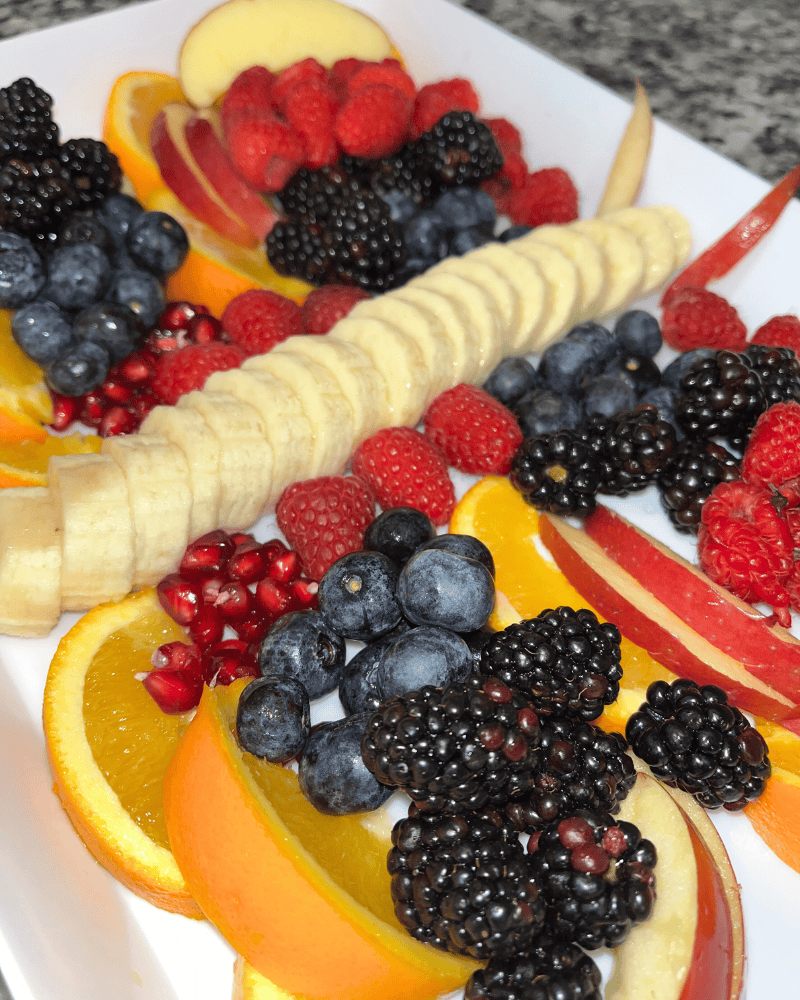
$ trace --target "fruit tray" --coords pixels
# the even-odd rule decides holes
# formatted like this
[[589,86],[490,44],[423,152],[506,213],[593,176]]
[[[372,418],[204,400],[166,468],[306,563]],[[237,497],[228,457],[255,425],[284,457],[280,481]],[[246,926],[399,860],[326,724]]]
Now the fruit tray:
[[[41,730],[41,701],[47,667],[59,638],[77,618],[66,614],[52,636],[41,640],[0,639],[0,674],[5,684],[0,706],[0,796],[5,816],[0,832],[4,874],[0,903],[0,967],[16,1000],[65,1000],[116,997],[123,1000],[224,1000],[231,995],[233,953],[211,927],[158,911],[129,894],[93,861],[73,832],[52,791]],[[570,171],[581,194],[581,215],[594,214],[617,141],[630,113],[629,105],[604,89],[445,0],[349,0],[386,27],[419,83],[457,74],[472,78],[482,95],[484,113],[508,117],[523,129],[531,168],[562,165]],[[213,4],[210,0],[153,0],[145,4],[0,43],[4,83],[27,75],[55,96],[56,115],[65,136],[99,135],[105,99],[115,78],[128,68],[175,71],[179,44],[190,26]],[[746,994],[749,1000],[797,994],[794,948],[795,927],[800,926],[800,876],[780,862],[759,839],[743,815],[715,817],[742,888],[748,957]],[[701,249],[724,231],[765,193],[767,184],[666,125],[657,123],[641,204],[672,204],[691,221],[697,249]],[[794,200],[774,230],[717,289],[735,305],[750,330],[777,313],[800,312],[796,267],[800,205]],[[670,528],[653,490],[620,503],[624,514],[690,559],[693,545]],[[265,518],[255,531],[262,540],[274,535],[274,525]]]

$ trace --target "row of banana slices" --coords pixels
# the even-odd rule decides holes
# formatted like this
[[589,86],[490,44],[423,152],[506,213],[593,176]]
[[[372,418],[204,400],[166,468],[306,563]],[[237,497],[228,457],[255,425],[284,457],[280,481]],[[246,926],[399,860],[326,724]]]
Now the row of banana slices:
[[579,320],[608,316],[655,289],[687,259],[691,240],[687,221],[669,207],[630,207],[602,218],[540,228],[515,242],[487,244],[462,257],[447,259],[401,288],[360,303],[326,336],[293,336],[267,354],[248,359],[241,368],[212,374],[202,391],[189,392],[174,406],[155,407],[136,435],[106,438],[100,453],[51,458],[48,487],[0,490],[0,630],[14,636],[46,635],[64,610],[83,610],[157,581],[176,566],[189,540],[215,528],[244,529],[252,525],[290,482],[340,471],[358,444],[384,426],[416,424],[430,401],[441,391],[461,382],[481,383],[503,356],[541,351]]

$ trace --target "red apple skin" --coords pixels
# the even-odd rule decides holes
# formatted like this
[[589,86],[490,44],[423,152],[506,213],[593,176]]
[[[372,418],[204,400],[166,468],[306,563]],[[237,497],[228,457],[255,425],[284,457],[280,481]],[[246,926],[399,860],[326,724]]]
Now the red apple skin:
[[539,522],[541,538],[561,570],[570,582],[604,618],[616,624],[623,635],[644,648],[655,659],[674,672],[702,684],[717,684],[742,709],[774,721],[800,717],[800,706],[793,698],[754,676],[737,660],[714,646],[683,622],[667,607],[656,600],[648,590],[602,551],[599,545],[584,532],[551,515],[541,514]]
[[259,242],[263,242],[280,216],[252,184],[237,172],[220,137],[221,129],[218,125],[218,113],[212,108],[190,116],[183,127],[186,143],[198,166],[212,187],[233,213],[243,221]]
[[760,612],[715,583],[699,569],[615,512],[601,505],[584,520],[584,529],[606,554],[637,580],[662,603],[719,649],[743,663],[749,671],[800,702],[800,642],[789,632],[779,626],[771,626]]
[[222,236],[239,245],[251,248],[256,246],[258,240],[248,227],[227,208],[210,185],[191,154],[184,136],[184,124],[195,112],[186,104],[174,102],[166,105],[157,115],[152,125],[150,139],[151,149],[164,181],[190,212]]

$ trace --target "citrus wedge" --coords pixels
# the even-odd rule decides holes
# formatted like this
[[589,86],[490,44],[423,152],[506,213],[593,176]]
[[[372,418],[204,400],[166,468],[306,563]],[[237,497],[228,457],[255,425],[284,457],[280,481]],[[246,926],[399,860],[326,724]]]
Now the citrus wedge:
[[796,871],[800,872],[800,776],[780,767],[774,767],[772,774],[759,798],[747,804],[745,811],[757,833],[778,857]]
[[184,264],[167,279],[167,295],[174,300],[183,300],[206,305],[212,314],[219,317],[230,300],[247,290],[258,288],[267,288],[301,303],[313,286],[301,280],[279,275],[269,263],[263,246],[251,249],[237,245],[221,236],[190,213],[167,187],[162,187],[151,191],[145,202],[146,209],[162,211],[177,219],[186,230],[190,240],[190,251]]
[[6,442],[0,440],[0,488],[24,486],[46,486],[48,479],[47,474],[49,458],[54,455],[99,453],[102,441],[97,435],[70,434],[62,437],[47,435],[44,441]]
[[153,588],[148,588],[119,602],[103,603],[82,617],[62,639],[49,668],[44,697],[43,722],[47,750],[57,792],[74,827],[94,857],[131,891],[163,909],[198,918],[202,917],[169,850],[162,805],[163,775],[175,748],[188,725],[188,715],[164,715],[136,676],[149,670],[151,653],[162,643],[185,639],[184,632],[162,611]]
[[143,204],[152,191],[163,186],[161,175],[150,149],[150,133],[153,120],[166,103],[185,100],[179,81],[168,74],[149,71],[133,71],[120,76],[114,83],[106,106],[103,129],[103,139],[119,160],[121,168],[133,187],[137,199]]
[[228,941],[252,968],[280,990],[319,1000],[424,1000],[464,985],[477,964],[434,949],[412,938],[394,918],[386,861],[391,823],[386,810],[349,816],[328,816],[317,812],[301,793],[294,770],[263,762],[240,750],[233,732],[239,696],[246,678],[227,687],[206,688],[196,714],[170,762],[165,781],[164,807],[171,848],[193,896]]

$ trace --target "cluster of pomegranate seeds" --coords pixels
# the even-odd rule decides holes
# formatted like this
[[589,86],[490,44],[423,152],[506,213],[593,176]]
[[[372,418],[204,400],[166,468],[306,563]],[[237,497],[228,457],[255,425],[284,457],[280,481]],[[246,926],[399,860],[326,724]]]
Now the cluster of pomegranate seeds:
[[51,427],[57,431],[65,431],[76,421],[98,431],[100,438],[136,432],[152,408],[162,402],[151,389],[159,358],[166,353],[175,351],[189,345],[199,345],[225,340],[221,322],[204,306],[182,301],[175,301],[167,304],[153,327],[144,340],[142,347],[111,368],[106,379],[100,387],[80,397],[67,397],[51,391],[54,415]]
[[[318,585],[302,576],[298,555],[277,538],[261,544],[250,534],[214,530],[189,544],[177,572],[165,576],[157,586],[158,601],[174,621],[185,628],[192,645],[178,641],[159,646],[151,660],[153,668],[142,682],[162,710],[170,715],[197,707],[204,686],[227,685],[240,677],[259,677],[258,646],[271,627],[284,614],[316,607]],[[226,629],[235,634],[235,638],[226,637]]]

